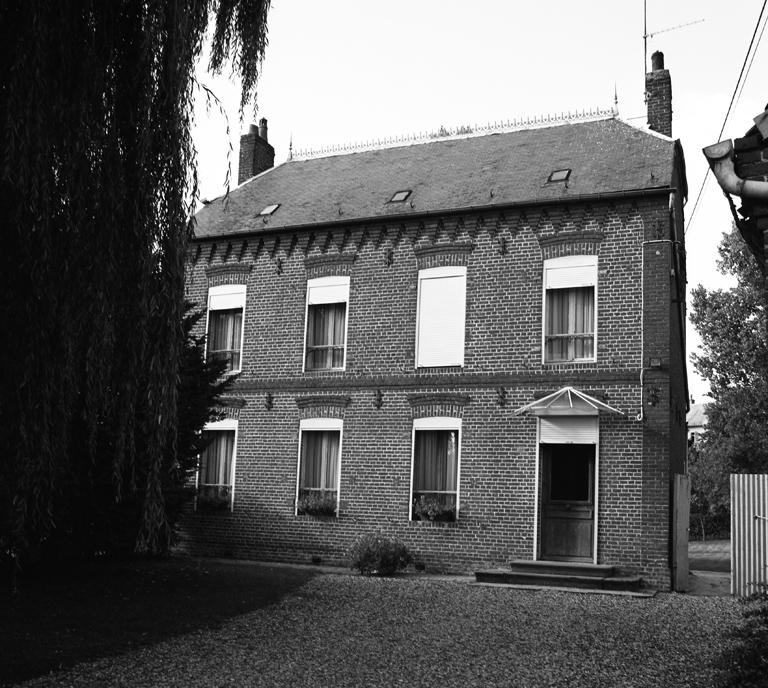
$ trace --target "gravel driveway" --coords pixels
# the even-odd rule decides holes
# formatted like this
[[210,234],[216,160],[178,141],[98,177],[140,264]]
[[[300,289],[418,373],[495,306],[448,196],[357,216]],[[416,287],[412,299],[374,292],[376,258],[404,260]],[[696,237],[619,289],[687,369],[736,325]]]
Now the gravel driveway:
[[730,630],[739,622],[739,605],[730,598],[662,594],[649,599],[627,597],[516,590],[414,578],[382,579],[320,574],[277,604],[233,618],[217,629],[182,636],[116,657],[106,658],[24,684],[30,686],[287,686],[294,688],[385,686],[508,686],[607,687],[712,686],[714,662]]

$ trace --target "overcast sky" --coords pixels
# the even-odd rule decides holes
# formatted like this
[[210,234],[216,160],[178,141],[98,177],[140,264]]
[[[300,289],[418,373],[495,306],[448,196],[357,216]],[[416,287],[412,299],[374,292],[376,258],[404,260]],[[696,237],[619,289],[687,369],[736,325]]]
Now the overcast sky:
[[[382,3],[357,0],[275,0],[269,14],[269,41],[257,94],[258,115],[246,111],[243,127],[260,116],[269,119],[269,139],[276,150],[276,162],[285,161],[292,136],[294,151],[475,124],[613,105],[616,89],[620,119],[645,128],[643,18],[643,0],[551,1],[520,4],[502,0],[391,0]],[[707,166],[700,148],[716,142],[762,5],[761,0],[647,0],[647,20],[648,38],[648,69],[652,52],[662,50],[673,82],[673,136],[681,140],[686,156],[689,192],[686,216],[689,221]],[[729,284],[716,270],[716,248],[722,232],[730,229],[731,217],[721,191],[711,175],[687,232],[688,291],[701,282],[711,288]],[[227,166],[226,119],[214,109],[207,114],[202,104],[197,111],[196,143],[198,147],[202,198],[222,195]],[[746,84],[729,118],[722,138],[741,137],[768,101],[766,72],[768,47],[759,45]],[[239,86],[223,78],[214,79],[202,73],[200,77],[225,104],[232,133],[232,175],[236,182],[237,168]],[[708,388],[689,365],[689,383],[692,395],[699,401]],[[689,325],[689,354],[699,341]]]

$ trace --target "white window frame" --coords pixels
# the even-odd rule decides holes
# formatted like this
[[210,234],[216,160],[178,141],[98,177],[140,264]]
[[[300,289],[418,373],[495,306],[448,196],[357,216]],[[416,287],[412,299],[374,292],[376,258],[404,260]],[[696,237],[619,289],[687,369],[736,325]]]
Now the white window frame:
[[[440,267],[420,269],[418,275],[415,351],[415,368],[464,366],[466,335],[466,302],[467,280],[467,266],[440,266]],[[454,359],[450,359],[440,363],[428,363],[420,361],[420,341],[422,326],[422,284],[425,280],[447,278],[460,278],[464,280],[464,290],[462,306],[462,326],[460,332],[460,344],[458,356]]]
[[457,449],[456,501],[455,521],[459,521],[460,505],[462,437],[462,419],[454,417],[426,417],[413,420],[411,447],[411,457],[410,480],[408,496],[408,522],[413,521],[413,492],[415,457],[415,436],[417,431],[424,430],[436,430],[457,431],[458,444]]
[[238,308],[242,309],[239,367],[230,371],[226,371],[225,375],[233,375],[242,372],[244,357],[244,339],[246,319],[246,298],[247,288],[245,284],[228,284],[209,287],[208,293],[206,320],[205,357],[207,359],[210,318],[211,311],[220,310],[226,310]]
[[[228,431],[234,430],[234,438],[230,471],[230,502],[229,511],[233,510],[235,491],[235,484],[237,453],[238,439],[238,419],[227,418],[220,420],[207,423],[202,430],[205,432]],[[200,486],[200,479],[201,457],[198,455],[198,465],[195,477],[195,510],[197,510],[197,492]]]
[[[307,284],[305,310],[305,321],[302,360],[302,372],[329,371],[342,371],[346,370],[348,343],[348,328],[350,316],[349,294],[350,276],[327,276],[323,277],[308,279]],[[345,303],[344,346],[343,362],[341,368],[317,368],[307,369],[308,310],[310,305],[331,304]],[[316,291],[323,289],[333,290],[330,297],[324,296]]]
[[343,437],[343,419],[333,418],[309,418],[300,420],[297,461],[296,468],[296,483],[294,503],[294,516],[298,516],[298,504],[300,488],[301,462],[303,435],[304,431],[339,431],[339,442],[337,462],[336,499],[336,513],[335,515],[338,519],[341,496],[340,487],[341,479]]
[[[598,338],[598,255],[578,255],[576,256],[566,256],[545,260],[543,268],[541,346],[541,358],[542,364],[564,364],[590,362],[597,362]],[[549,288],[549,270],[573,270],[573,278],[562,280],[557,287],[552,288],[565,289],[593,286],[594,294],[594,312],[593,353],[592,357],[575,359],[564,361],[549,361],[546,356],[546,346],[547,292]],[[589,269],[585,276],[585,268]]]

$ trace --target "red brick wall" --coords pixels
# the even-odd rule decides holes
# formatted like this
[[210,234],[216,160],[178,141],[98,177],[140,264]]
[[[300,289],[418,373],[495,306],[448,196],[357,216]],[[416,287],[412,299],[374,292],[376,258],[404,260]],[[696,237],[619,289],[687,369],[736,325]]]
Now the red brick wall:
[[[661,221],[669,232],[668,195],[633,202],[512,212],[349,227],[333,230],[262,236],[229,243],[225,238],[192,250],[187,287],[189,297],[204,305],[210,278],[220,281],[223,259],[247,284],[244,369],[235,393],[247,401],[240,412],[234,511],[230,514],[193,514],[188,521],[186,546],[193,552],[251,558],[307,562],[315,557],[340,563],[355,536],[378,528],[401,537],[429,569],[461,571],[533,556],[536,476],[536,419],[512,413],[535,397],[566,385],[606,394],[606,401],[626,414],[600,418],[598,561],[641,573],[653,586],[669,586],[669,492],[671,445],[685,428],[670,425],[670,368],[647,373],[660,390],[660,402],[650,407],[640,389],[642,339],[648,352],[671,361],[669,249],[643,243]],[[413,412],[408,394],[458,393],[469,396],[469,402],[449,412],[463,415],[459,521],[453,525],[408,522]],[[542,365],[542,270],[544,258],[592,252],[598,254],[598,362]],[[457,244],[468,268],[465,367],[414,371],[418,261],[425,248],[446,246],[426,255],[449,255]],[[324,393],[349,396],[349,404],[334,411],[344,422],[339,519],[294,516],[300,414],[296,399]],[[350,256],[339,269],[351,276],[346,371],[302,373],[306,279],[318,275],[318,257],[339,255]]]

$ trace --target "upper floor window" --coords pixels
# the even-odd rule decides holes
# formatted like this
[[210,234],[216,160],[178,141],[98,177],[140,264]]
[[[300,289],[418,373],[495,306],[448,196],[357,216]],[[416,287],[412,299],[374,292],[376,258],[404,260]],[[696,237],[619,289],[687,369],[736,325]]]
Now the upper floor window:
[[343,422],[342,419],[324,418],[302,419],[300,426],[300,439],[296,513],[320,516],[336,516],[338,511],[339,471]]
[[241,357],[243,342],[243,325],[245,305],[246,289],[245,285],[222,285],[209,288],[208,309],[207,348],[207,358],[212,359],[225,360],[227,365],[227,372],[239,372],[241,368]]
[[227,419],[210,423],[205,426],[204,436],[210,441],[200,457],[197,479],[197,487],[196,508],[231,508],[234,496],[234,474],[237,428],[237,420]]
[[411,520],[450,521],[456,520],[458,512],[459,476],[459,458],[461,419],[449,417],[431,417],[414,420],[413,437]]
[[417,328],[416,337],[416,367],[462,366],[464,361],[466,294],[466,266],[444,266],[419,270],[418,282]]
[[544,265],[544,362],[596,361],[596,324],[597,256],[569,256],[547,260]]
[[344,369],[346,360],[347,308],[349,297],[349,276],[332,276],[308,280],[307,293],[305,370]]

